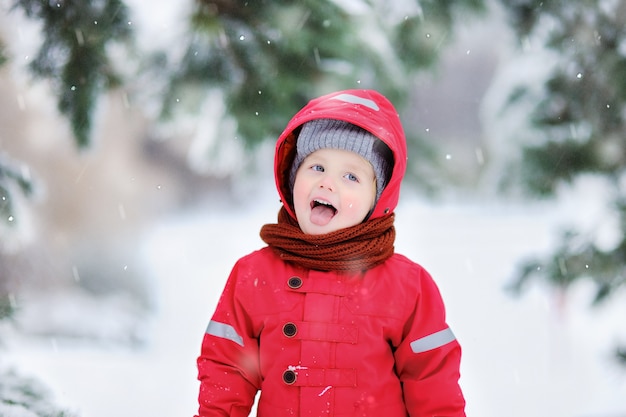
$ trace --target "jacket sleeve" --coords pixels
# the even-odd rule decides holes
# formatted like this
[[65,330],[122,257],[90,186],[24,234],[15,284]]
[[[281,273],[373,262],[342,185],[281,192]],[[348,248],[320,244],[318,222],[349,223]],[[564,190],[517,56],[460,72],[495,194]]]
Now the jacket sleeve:
[[426,271],[420,269],[418,280],[419,286],[416,299],[410,302],[412,306],[412,312],[405,324],[402,341],[395,351],[396,370],[402,383],[406,407],[411,417],[465,417],[465,400],[458,382],[460,374],[461,347],[445,321],[445,307],[439,291],[435,283]]
[[256,394],[260,386],[259,357],[259,344],[251,328],[251,324],[245,308],[238,296],[240,287],[246,284],[240,272],[239,261],[232,270],[212,318],[207,327],[202,343],[200,355],[197,360],[198,376],[200,383],[198,417],[245,417],[249,415]]

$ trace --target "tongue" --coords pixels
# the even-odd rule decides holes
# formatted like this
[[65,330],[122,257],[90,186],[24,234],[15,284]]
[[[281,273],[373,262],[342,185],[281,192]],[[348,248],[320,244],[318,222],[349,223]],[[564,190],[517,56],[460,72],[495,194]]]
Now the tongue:
[[328,224],[335,214],[335,210],[329,207],[321,205],[312,208],[310,221],[314,224],[321,226]]

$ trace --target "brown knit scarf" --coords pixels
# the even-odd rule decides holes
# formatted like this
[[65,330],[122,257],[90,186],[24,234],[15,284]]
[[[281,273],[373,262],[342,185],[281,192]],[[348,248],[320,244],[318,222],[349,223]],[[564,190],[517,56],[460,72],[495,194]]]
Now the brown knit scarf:
[[320,235],[312,235],[303,233],[297,223],[287,212],[283,206],[279,212],[277,224],[267,224],[262,227],[260,233],[261,238],[285,261],[293,262],[308,269],[327,271],[355,271],[368,269],[380,264],[390,257],[394,252],[395,229],[393,225],[394,219],[394,213],[383,217],[369,220],[361,224]]

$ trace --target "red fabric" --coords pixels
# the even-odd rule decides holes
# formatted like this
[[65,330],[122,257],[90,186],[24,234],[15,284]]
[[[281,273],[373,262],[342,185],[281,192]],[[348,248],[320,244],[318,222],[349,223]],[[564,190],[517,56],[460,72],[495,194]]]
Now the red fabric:
[[[465,417],[465,401],[458,384],[461,347],[454,337],[432,344],[430,335],[447,334],[444,305],[436,285],[430,276],[422,267],[399,254],[393,254],[382,263],[363,272],[354,273],[308,269],[297,263],[285,262],[280,253],[266,247],[240,259],[234,266],[203,340],[198,363],[200,386],[198,416],[203,417],[247,416],[252,406],[256,393],[261,390],[258,407],[258,417],[349,417]],[[392,105],[378,93],[365,90],[348,90],[316,99],[295,115],[279,138],[276,148],[276,183],[287,214],[295,220],[287,184],[297,130],[302,123],[315,118],[331,118],[349,121],[371,132],[386,143],[393,152],[395,161],[392,176],[367,223],[393,213],[398,201],[401,181],[406,167],[406,145],[399,119]],[[349,94],[348,100],[335,99],[340,94]],[[411,343],[417,341],[419,348],[411,349]]]
[[[415,354],[411,349],[410,342],[447,328],[443,303],[435,283],[425,270],[401,255],[395,254],[383,264],[362,274],[350,274],[308,270],[285,263],[268,247],[240,259],[234,266],[212,320],[232,326],[243,340],[243,346],[227,338],[206,334],[198,361],[199,377],[201,384],[199,417],[247,415],[253,403],[257,390],[261,390],[258,417],[307,416],[464,417],[464,400],[458,384],[461,349],[456,339],[434,350]],[[297,374],[296,382],[290,385],[283,382],[282,374],[290,368]],[[298,330],[293,337],[283,334],[283,325],[293,323]],[[296,275],[304,282],[300,288],[291,289],[287,282]]]

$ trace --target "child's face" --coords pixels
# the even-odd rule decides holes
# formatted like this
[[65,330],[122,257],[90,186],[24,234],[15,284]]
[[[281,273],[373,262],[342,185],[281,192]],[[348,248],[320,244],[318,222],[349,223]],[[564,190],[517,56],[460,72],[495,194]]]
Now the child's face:
[[293,191],[294,210],[301,229],[305,234],[323,234],[359,224],[363,221],[374,205],[376,194],[376,183],[374,171],[370,163],[359,155],[349,151],[333,149],[320,149],[306,157],[297,171]]

